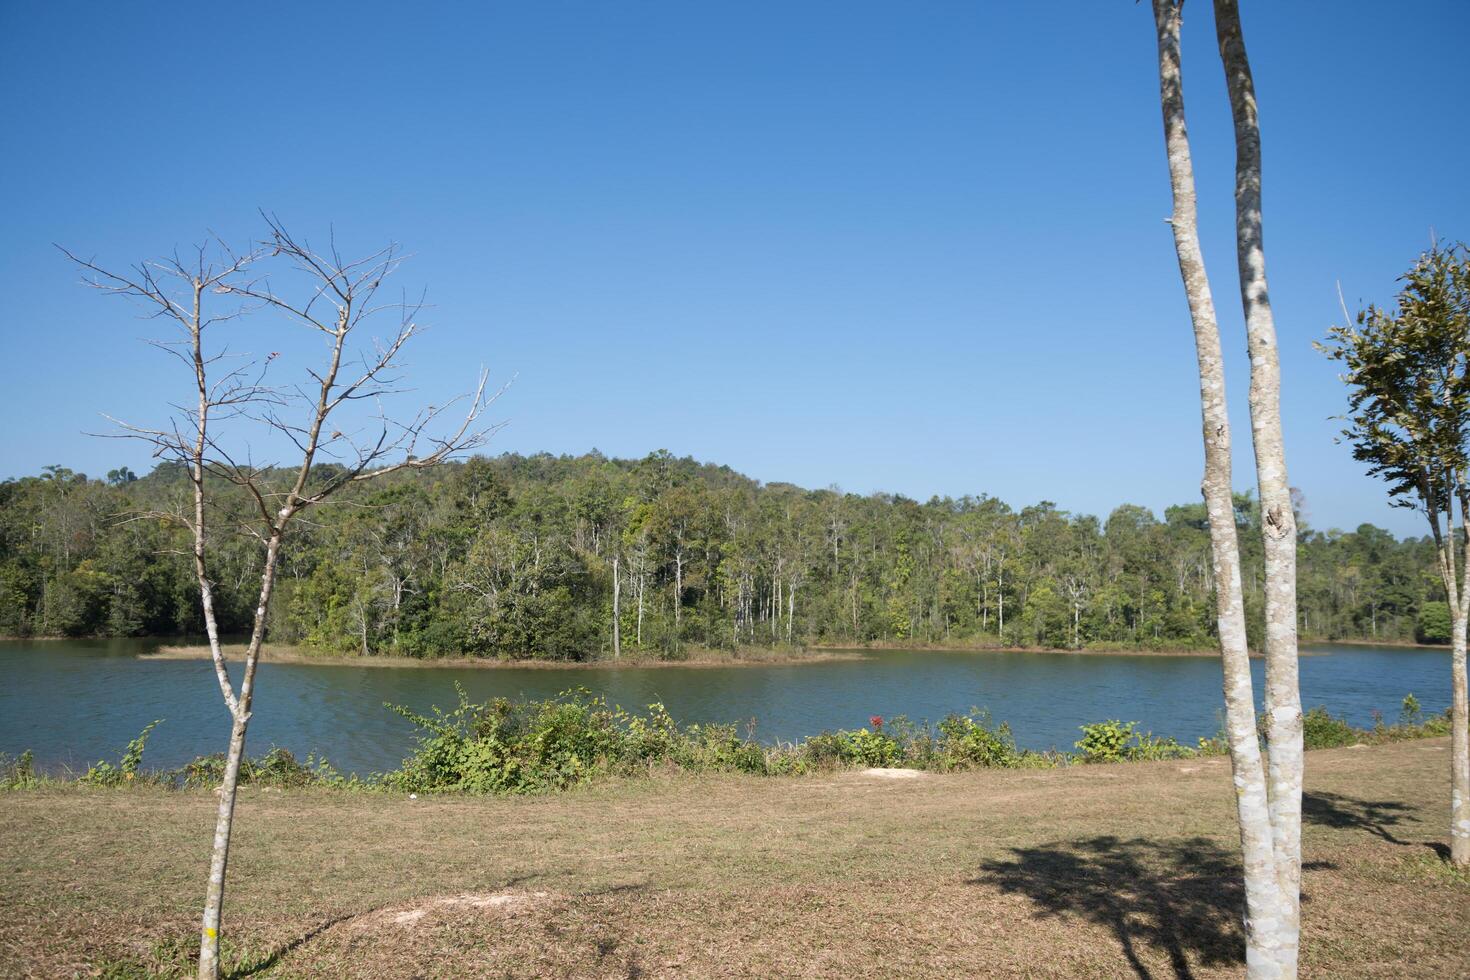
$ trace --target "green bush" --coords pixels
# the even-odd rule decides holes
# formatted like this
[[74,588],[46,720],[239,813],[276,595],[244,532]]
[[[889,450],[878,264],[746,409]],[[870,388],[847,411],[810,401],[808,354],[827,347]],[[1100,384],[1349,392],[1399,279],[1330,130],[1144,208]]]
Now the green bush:
[[17,758],[0,752],[0,790],[15,789],[31,789],[40,784],[41,778],[35,773],[33,752],[26,750]]
[[1190,749],[1170,737],[1154,737],[1151,732],[1137,732],[1137,722],[1123,723],[1115,719],[1082,726],[1083,739],[1074,744],[1082,753],[1082,761],[1086,763],[1105,763],[1127,761],[1141,761],[1190,757],[1202,753],[1209,742],[1202,739],[1200,749]]
[[[238,778],[238,785],[256,784],[282,788],[297,788],[319,782],[342,782],[341,777],[323,761],[319,763],[311,756],[305,764],[298,762],[288,749],[276,747],[258,758],[242,758]],[[213,787],[222,783],[227,759],[223,752],[198,757],[170,775],[169,781],[188,787]]]
[[1303,740],[1305,749],[1315,749],[1339,747],[1356,744],[1360,741],[1363,734],[1342,719],[1332,717],[1324,707],[1316,707],[1307,711],[1303,716]]
[[992,727],[988,715],[974,711],[968,716],[951,715],[941,721],[938,754],[941,763],[939,767],[947,770],[994,767],[1014,768],[1023,764],[1026,754],[1019,750],[1009,727],[1006,723]]
[[417,751],[405,761],[402,768],[383,777],[389,787],[409,791],[460,791],[478,793],[527,793],[570,787],[626,761],[648,761],[651,751],[667,755],[668,723],[660,705],[633,733],[627,714],[609,709],[606,700],[583,689],[568,691],[548,700],[517,703],[500,698],[480,705],[471,703],[462,687],[456,685],[460,704],[448,714],[436,708],[429,717],[400,706],[387,706],[422,729]]
[[1400,721],[1400,726],[1418,726],[1422,724],[1422,708],[1417,698],[1411,692],[1406,695],[1401,704]]
[[1136,738],[1136,722],[1122,723],[1116,719],[1082,726],[1083,738],[1074,745],[1081,751],[1084,762],[1091,763],[1119,762],[1128,758],[1129,743]]
[[91,785],[110,786],[133,782],[138,774],[148,738],[151,732],[164,719],[158,719],[145,726],[136,738],[129,742],[122,757],[116,766],[102,760],[89,768],[80,781]]

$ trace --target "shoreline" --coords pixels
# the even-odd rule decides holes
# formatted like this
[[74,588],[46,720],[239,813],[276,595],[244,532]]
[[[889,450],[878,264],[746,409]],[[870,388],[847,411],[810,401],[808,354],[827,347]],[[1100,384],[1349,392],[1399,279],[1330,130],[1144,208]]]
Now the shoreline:
[[[735,653],[696,649],[684,660],[671,660],[631,654],[615,660],[560,661],[524,658],[454,657],[418,658],[401,655],[351,655],[307,653],[296,647],[273,647],[266,645],[262,649],[259,663],[271,663],[347,667],[517,669],[554,670],[741,667],[784,666],[861,660],[863,655],[856,649],[809,652],[781,652],[755,648],[743,648]],[[136,660],[211,660],[210,648],[205,644],[164,645],[154,652],[136,655]],[[224,645],[226,662],[242,664],[244,648],[239,645]]]
[[1452,648],[1450,644],[1442,644],[1422,643],[1410,641],[1402,641],[1359,639],[1330,639],[1305,641],[1299,645],[1333,645],[1356,646],[1435,650],[1449,652]]
[[[1147,648],[1087,647],[1072,649],[956,641],[947,642],[873,641],[865,643],[815,643],[799,648],[741,647],[737,652],[690,647],[684,659],[667,659],[644,652],[629,652],[620,659],[558,660],[464,656],[421,658],[398,654],[359,655],[311,652],[297,645],[264,646],[260,662],[357,667],[526,669],[549,670],[800,666],[810,664],[858,661],[875,652],[1060,655],[1094,657],[1219,658],[1216,648]],[[136,660],[210,660],[209,647],[203,643],[166,641],[185,638],[122,638],[159,642],[150,651],[133,654]],[[1301,656],[1322,656],[1313,647],[1335,646],[1450,651],[1449,645],[1417,643],[1403,640],[1313,639],[1300,641]],[[0,637],[3,642],[65,643],[70,642],[96,643],[118,638],[14,637]],[[243,644],[225,644],[225,658],[230,663],[243,663]],[[1261,651],[1252,650],[1250,659],[1262,659]]]
[[[944,643],[911,643],[895,641],[880,641],[853,645],[815,644],[810,649],[911,652],[917,653],[932,652],[972,653],[980,654],[1003,653],[1093,656],[1218,657],[1218,649],[1165,648],[1161,649],[1141,648],[1099,648],[1085,647],[1076,649],[1024,646],[1002,646],[959,641]],[[1261,655],[1253,650],[1250,657],[1257,658]]]

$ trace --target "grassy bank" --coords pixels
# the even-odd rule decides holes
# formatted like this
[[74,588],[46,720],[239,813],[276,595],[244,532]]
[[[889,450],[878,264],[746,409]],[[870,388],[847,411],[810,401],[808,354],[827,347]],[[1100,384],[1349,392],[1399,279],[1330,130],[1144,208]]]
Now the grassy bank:
[[885,650],[927,652],[1023,653],[1085,655],[1119,655],[1175,657],[1218,657],[1218,647],[1157,646],[1135,646],[1119,643],[1101,642],[1077,648],[1010,645],[984,641],[958,640],[941,642],[888,640],[838,645],[815,644],[811,649],[829,651],[852,650]]
[[[569,793],[528,798],[433,797],[250,788],[242,794],[227,916],[228,964],[237,976],[878,976],[1239,976],[1239,870],[1228,762],[1200,759],[1042,770],[989,770],[888,781],[850,772],[794,780],[712,775],[607,781]],[[115,792],[74,786],[1,794],[0,954],[9,974],[138,976],[188,971],[215,804],[211,793],[139,787]],[[1465,975],[1470,969],[1470,882],[1440,864],[1448,745],[1443,739],[1317,752],[1308,757],[1303,972],[1307,976]]]
[[[391,655],[349,655],[321,652],[308,647],[269,644],[262,648],[261,662],[363,667],[433,667],[522,668],[558,670],[665,667],[760,666],[814,663],[858,659],[863,655],[855,650],[793,648],[741,647],[734,650],[689,647],[673,658],[655,651],[629,651],[619,658],[572,661],[520,658],[443,657],[425,658]],[[209,647],[203,644],[175,644],[161,647],[156,651],[141,655],[142,659],[208,660],[212,656]],[[227,659],[234,662],[244,661],[244,644],[228,644],[223,648]]]

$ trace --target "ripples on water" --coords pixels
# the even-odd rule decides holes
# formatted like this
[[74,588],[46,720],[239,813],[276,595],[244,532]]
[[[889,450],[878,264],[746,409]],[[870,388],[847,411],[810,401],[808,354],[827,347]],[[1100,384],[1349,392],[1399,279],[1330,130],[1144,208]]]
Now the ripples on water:
[[[383,707],[389,701],[422,710],[455,704],[454,682],[459,681],[475,700],[548,696],[581,685],[629,709],[661,700],[679,722],[755,722],[755,735],[765,741],[794,740],[831,728],[863,726],[873,714],[936,722],[946,714],[979,707],[1010,723],[1022,747],[1071,749],[1081,723],[1114,717],[1187,742],[1219,731],[1222,703],[1220,666],[1212,657],[882,651],[866,653],[861,659],[797,665],[739,667],[579,669],[361,667],[265,663],[260,666],[248,748],[253,756],[274,745],[326,755],[342,771],[371,772],[396,767],[412,746],[413,727]],[[129,739],[156,717],[167,719],[150,738],[145,765],[167,767],[223,748],[230,724],[208,661],[140,660],[146,641],[0,641],[0,751],[15,754],[29,747],[41,765],[81,768],[101,758],[116,759]],[[1441,650],[1324,645],[1312,647],[1300,663],[1304,705],[1323,705],[1357,725],[1371,726],[1375,709],[1394,721],[1404,694],[1412,691],[1429,714],[1449,704],[1449,656]],[[1264,665],[1253,662],[1258,698]]]

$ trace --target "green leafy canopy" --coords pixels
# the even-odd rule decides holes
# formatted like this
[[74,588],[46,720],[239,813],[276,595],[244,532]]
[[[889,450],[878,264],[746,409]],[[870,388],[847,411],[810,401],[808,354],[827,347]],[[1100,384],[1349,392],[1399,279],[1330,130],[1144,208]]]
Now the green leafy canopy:
[[1354,325],[1333,327],[1318,349],[1347,368],[1342,378],[1350,390],[1348,426],[1343,432],[1358,460],[1368,464],[1370,473],[1386,480],[1395,505],[1427,510],[1432,522],[1466,496],[1467,438],[1470,422],[1470,256],[1463,245],[1434,248],[1423,254],[1403,277],[1393,310],[1370,306],[1358,314]]

